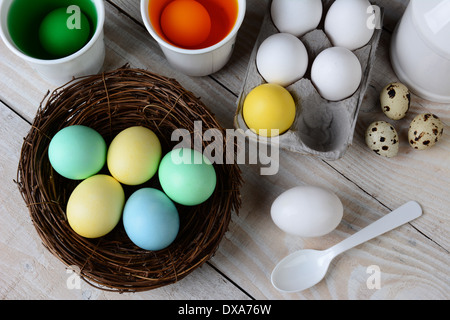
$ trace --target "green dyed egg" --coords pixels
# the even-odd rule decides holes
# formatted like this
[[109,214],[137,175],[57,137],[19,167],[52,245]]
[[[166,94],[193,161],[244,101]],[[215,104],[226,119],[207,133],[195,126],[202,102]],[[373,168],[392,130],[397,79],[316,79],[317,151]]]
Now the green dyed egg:
[[168,197],[177,203],[188,206],[198,205],[204,202],[210,198],[214,191],[216,186],[216,173],[214,168],[210,161],[199,152],[195,150],[183,148],[185,149],[176,149],[168,153],[161,161],[158,173],[161,186]]
[[107,146],[105,141],[101,135],[93,129],[82,125],[75,125],[61,129],[51,140],[48,151],[49,160],[54,170],[64,177],[73,180],[83,180],[98,173],[102,169],[106,162]]
[[80,11],[76,11],[67,13],[67,8],[63,7],[52,11],[43,19],[39,29],[39,39],[44,49],[49,53],[59,58],[73,54],[82,48],[88,41],[90,37],[90,26],[88,18]]

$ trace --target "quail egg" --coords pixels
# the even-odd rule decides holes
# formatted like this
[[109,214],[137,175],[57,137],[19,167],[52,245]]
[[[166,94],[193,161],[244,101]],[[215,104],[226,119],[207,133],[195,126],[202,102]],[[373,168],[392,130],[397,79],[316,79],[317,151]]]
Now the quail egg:
[[388,85],[381,91],[380,98],[380,102],[382,110],[387,117],[393,120],[400,120],[404,118],[408,112],[410,108],[411,102],[411,95],[409,90],[404,84],[396,82]]
[[384,157],[391,158],[397,156],[399,149],[399,141],[398,134],[396,130],[390,123],[383,121],[376,121],[371,124],[366,130],[365,139],[367,146],[372,150],[379,155]]
[[443,135],[444,127],[443,123],[438,116],[430,113],[422,114],[415,117],[410,126],[408,134],[408,139],[411,146],[412,147],[417,150],[424,150],[430,148],[436,144],[440,140]]

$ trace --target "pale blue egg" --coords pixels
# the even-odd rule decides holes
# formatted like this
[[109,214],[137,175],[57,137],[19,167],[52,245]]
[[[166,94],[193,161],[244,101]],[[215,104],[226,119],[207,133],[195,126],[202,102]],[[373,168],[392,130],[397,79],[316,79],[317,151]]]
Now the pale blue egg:
[[151,188],[143,188],[136,191],[130,196],[125,205],[123,213],[123,222],[126,233],[132,242],[139,247],[146,250],[157,251],[168,247],[176,238],[178,234],[180,224],[178,211],[175,205],[162,191]]

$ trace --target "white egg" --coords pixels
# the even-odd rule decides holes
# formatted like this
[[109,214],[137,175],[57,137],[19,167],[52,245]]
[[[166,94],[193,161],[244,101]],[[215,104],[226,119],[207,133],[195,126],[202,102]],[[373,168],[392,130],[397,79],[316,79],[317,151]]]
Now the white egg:
[[303,237],[318,237],[323,236],[331,232],[338,226],[342,219],[343,215],[343,206],[341,201],[333,192],[319,187],[311,186],[300,186],[291,189],[280,195],[273,203],[271,209],[271,215],[272,219],[277,226],[286,233]]
[[300,37],[309,32],[317,28],[321,20],[323,12],[322,0],[273,0],[271,7],[271,13],[272,21],[280,32],[290,33],[298,37]]
[[306,48],[301,40],[291,34],[285,33],[278,33],[269,37],[262,43],[258,49],[256,60],[257,67],[259,72],[266,82],[277,84],[283,86],[287,86],[301,79],[305,75],[308,65],[308,54]]
[[319,92],[322,97],[330,101],[339,101],[347,98],[354,94],[359,87],[362,79],[362,68],[359,60],[354,53],[347,49],[342,47],[331,47],[321,52],[316,58],[313,63],[311,71],[311,80]]
[[373,20],[373,11],[371,3],[367,0],[336,0],[330,8],[325,19],[325,32],[334,46],[341,46],[353,51],[366,45],[371,39],[374,33]]

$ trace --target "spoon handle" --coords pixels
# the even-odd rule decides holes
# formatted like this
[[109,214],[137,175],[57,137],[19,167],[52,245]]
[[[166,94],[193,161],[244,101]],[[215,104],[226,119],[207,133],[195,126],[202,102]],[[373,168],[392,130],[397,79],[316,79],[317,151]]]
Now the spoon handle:
[[417,202],[411,201],[383,217],[346,239],[336,245],[328,250],[335,256],[339,255],[339,254],[385,233],[394,229],[419,217],[422,215],[422,210],[420,206]]

